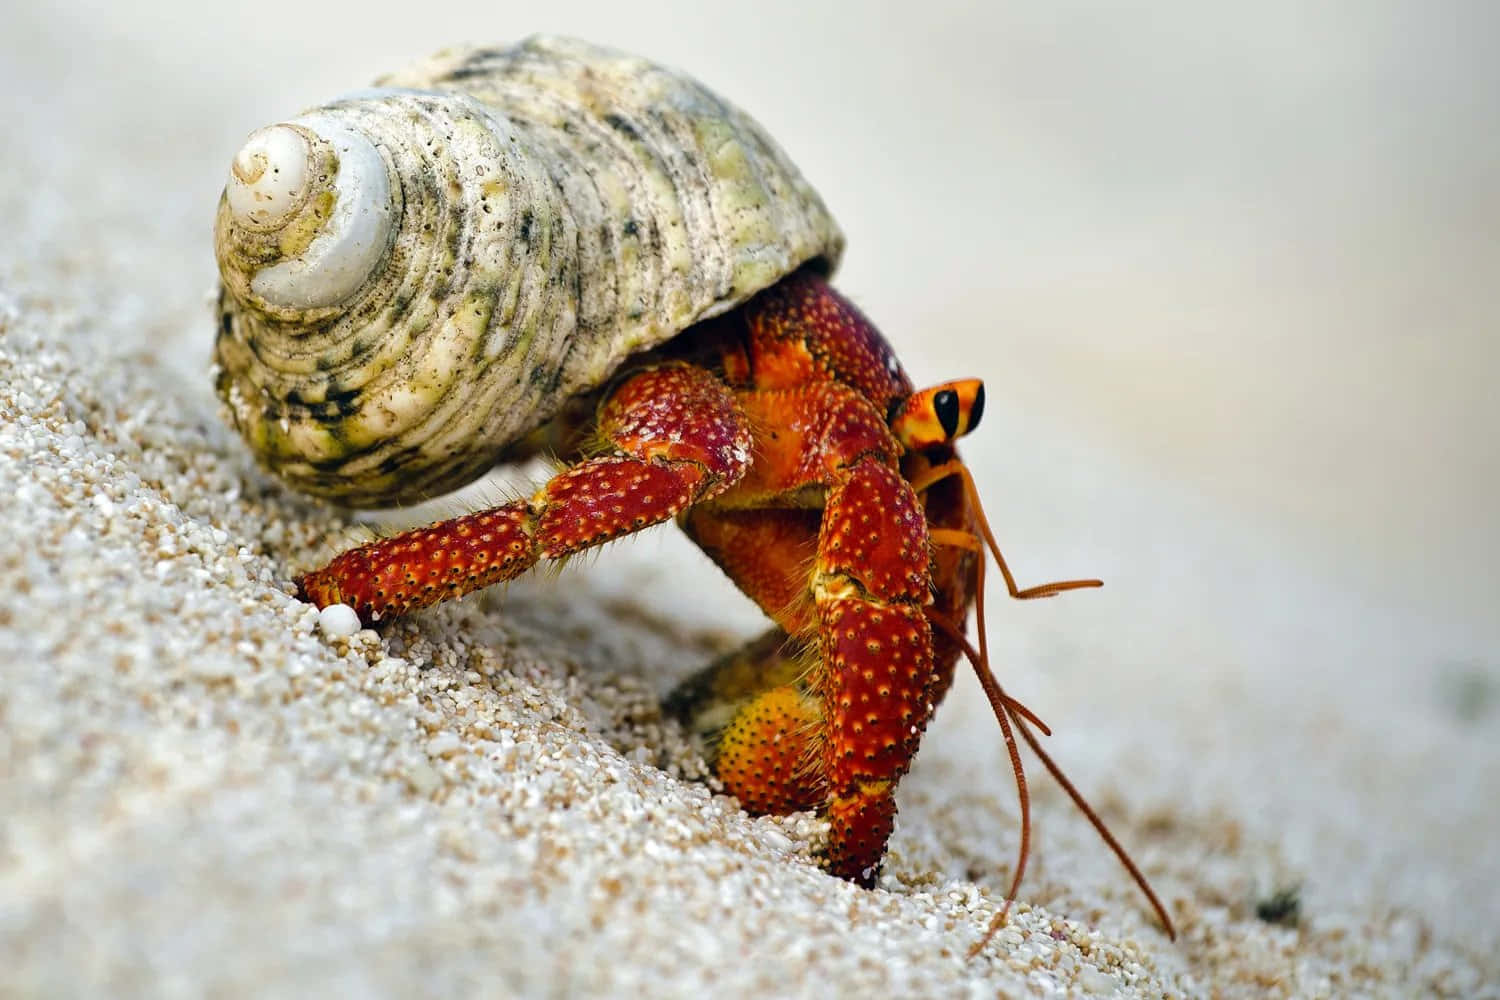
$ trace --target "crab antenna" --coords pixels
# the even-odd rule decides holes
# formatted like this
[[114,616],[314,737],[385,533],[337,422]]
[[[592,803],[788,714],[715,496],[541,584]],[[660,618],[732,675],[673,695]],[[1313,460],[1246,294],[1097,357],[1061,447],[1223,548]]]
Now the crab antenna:
[[[1029,794],[1013,733],[1016,729],[1143,891],[1170,938],[1176,940],[1176,931],[1165,907],[1127,851],[1026,725],[1029,720],[1048,736],[1051,730],[1020,702],[1004,693],[989,666],[984,603],[985,562],[981,553],[976,568],[976,620],[980,646],[977,652],[953,621],[928,608],[927,617],[955,640],[973,667],[1000,724],[1015,773],[1021,803],[1022,829],[1018,866],[1001,909],[992,920],[981,940],[969,950],[969,958],[978,954],[1005,923],[1019,887],[1029,853],[1030,831]],[[985,515],[971,473],[961,460],[955,459],[929,470],[912,485],[920,492],[948,475],[959,476],[983,539],[997,563],[1011,596],[1018,599],[1049,597],[1068,590],[1102,586],[1100,580],[1074,580],[1045,584],[1023,590],[1018,588],[1000,552]],[[978,540],[966,532],[941,529],[930,532],[933,542],[979,551]]]
[[1030,708],[1004,691],[1000,686],[987,666],[983,665],[978,652],[961,633],[952,619],[928,607],[925,612],[930,621],[936,625],[958,645],[968,661],[973,667],[993,705],[997,697],[1006,709],[1017,714],[1038,728],[1045,735],[1053,735],[1050,727]]
[[[972,509],[981,534],[1004,579],[1009,595],[1016,599],[1033,599],[1047,597],[1075,589],[1102,587],[1102,581],[1097,579],[1084,579],[1052,582],[1022,589],[1018,587],[1001,552],[983,509],[972,474],[962,460],[956,458],[929,469],[911,482],[912,488],[919,493],[945,478],[956,475],[961,479],[966,497]],[[981,620],[980,630],[981,650],[985,649],[985,635],[982,625],[983,609],[980,601],[977,617]]]
[[[1015,717],[1015,727],[1054,778],[1090,822],[1147,897],[1171,939],[1175,940],[1175,929],[1165,908],[1136,864],[1084,797],[1066,776],[1062,770],[1041,747],[1039,741],[1027,728],[1023,719]],[[972,476],[966,466],[958,462],[960,475],[976,519],[1012,595],[1017,598],[1050,597],[1067,590],[1103,586],[1100,580],[1076,580],[1046,584],[1024,590],[1018,590],[1001,554],[987,520]],[[982,653],[986,653],[983,620],[983,600],[976,602]],[[981,943],[981,947],[1004,921],[1005,913],[1003,909]],[[983,579],[983,559],[980,563],[979,585],[982,595]]]
[[1061,769],[1042,748],[1038,739],[1027,728],[1023,719],[1015,718],[1016,727],[1031,749],[1043,763],[1049,772],[1089,820],[1099,834],[1129,873],[1148,899],[1171,939],[1176,940],[1175,928],[1164,906],[1137,865]]
[[[1026,706],[1005,693],[980,653],[968,641],[956,624],[944,615],[929,608],[926,613],[929,620],[955,641],[973,668],[1005,737],[1016,781],[1022,814],[1021,837],[1017,866],[1000,911],[992,921],[979,943],[970,950],[969,957],[977,955],[1009,917],[1008,913],[1017,895],[1029,855],[1030,823],[1029,789],[1025,779],[1024,770],[1012,733],[1011,718],[1019,725],[1022,718],[1031,722],[1049,736],[1051,729]],[[1029,741],[1032,737],[1028,729],[1026,733]]]
[[[983,653],[979,653],[979,658],[969,657],[1001,728],[1016,781],[1021,813],[1021,834],[1016,869],[1005,896],[1003,906],[981,944],[981,949],[998,927],[1003,924],[1018,892],[1029,857],[1031,824],[1029,790],[1018,746],[1014,737],[1009,700],[987,666],[982,665]],[[952,623],[938,613],[928,610],[928,617],[950,635],[957,636],[966,655],[974,651]],[[979,563],[980,591],[982,595],[983,559]]]

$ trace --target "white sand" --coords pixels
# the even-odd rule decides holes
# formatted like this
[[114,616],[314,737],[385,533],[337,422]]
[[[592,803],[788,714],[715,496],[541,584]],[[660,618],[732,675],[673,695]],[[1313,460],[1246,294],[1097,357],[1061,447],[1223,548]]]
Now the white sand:
[[[293,8],[190,14],[189,6],[90,14],[0,14],[0,86],[21,99],[0,146],[0,728],[0,995],[736,995],[1495,996],[1500,975],[1500,641],[1494,396],[1493,217],[1493,87],[1476,78],[1481,24],[1422,29],[1387,19],[1228,25],[1245,65],[1221,57],[1203,23],[1167,41],[1068,21],[1076,46],[1056,53],[1033,18],[983,24],[933,9],[929,25],[810,18],[789,39],[771,14],[712,66],[692,58],[715,28],[684,10],[639,18],[582,8],[535,26],[516,8],[403,31],[367,14],[351,51],[325,52],[331,15],[312,14],[294,40],[269,48]],[[1149,872],[1183,932],[1169,943],[1130,883],[1036,766],[1037,851],[1010,924],[977,959],[966,960],[1006,885],[1016,846],[1016,810],[995,725],[966,677],[940,712],[908,780],[882,887],[864,893],[817,871],[815,819],[751,819],[699,781],[701,764],[655,705],[670,684],[759,626],[756,613],[668,531],[384,630],[329,640],[288,592],[290,576],[360,534],[329,509],[292,497],[261,475],[219,421],[207,381],[210,215],[227,157],[247,130],[447,39],[514,37],[525,25],[586,33],[689,65],[763,116],[831,197],[854,237],[846,281],[924,378],[976,373],[1002,389],[968,451],[1013,564],[1025,581],[1098,572],[1107,589],[1038,606],[995,603],[992,638],[1005,683],[1058,730],[1050,745]],[[936,39],[1030,55],[1025,80],[1059,61],[1091,67],[1158,44],[1164,92],[1176,92],[1175,68],[1227,64],[1202,101],[1264,93],[1259,44],[1274,55],[1278,92],[1237,110],[1249,133],[1296,126],[1303,140],[1196,155],[1170,115],[1116,148],[1083,99],[1034,103],[969,60],[948,68]],[[947,117],[994,116],[987,155],[1036,158],[1003,211],[1026,236],[984,229],[949,200],[979,197],[950,166],[973,151]],[[1206,190],[1265,168],[1244,199],[1175,190],[1167,222],[1135,170],[1190,162]],[[1288,211],[1307,243],[1281,243],[1262,203],[1312,204],[1334,187],[1350,199],[1335,219]],[[891,92],[879,60],[899,42],[939,108]],[[889,104],[888,118],[835,142],[827,108],[856,107],[865,93]],[[1299,927],[1258,920],[1256,903],[1299,889]],[[1393,145],[1365,158],[1357,125],[1394,117]],[[1198,224],[1224,232],[1229,247],[1203,264]],[[1348,150],[1316,146],[1330,121],[1352,129]],[[1270,332],[1243,357],[1244,324]],[[928,172],[939,189],[894,194]],[[1091,222],[1081,206],[1132,206]],[[996,300],[1017,330],[996,329]]]

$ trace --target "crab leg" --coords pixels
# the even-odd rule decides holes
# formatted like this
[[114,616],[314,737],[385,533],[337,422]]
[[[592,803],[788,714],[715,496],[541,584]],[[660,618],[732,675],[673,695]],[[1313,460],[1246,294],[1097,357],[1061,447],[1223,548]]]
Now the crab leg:
[[832,873],[871,886],[895,822],[895,784],[907,771],[932,709],[925,696],[933,671],[933,643],[923,607],[929,600],[926,519],[913,491],[894,469],[868,456],[835,470],[820,534],[818,563],[812,582],[819,622],[822,674],[816,681],[829,722],[824,754],[828,779],[827,813],[831,826],[828,864]]
[[748,812],[782,814],[822,806],[827,795],[822,765],[815,752],[823,722],[822,703],[807,682],[819,672],[812,662],[817,656],[815,610],[809,585],[809,568],[815,563],[821,510],[776,508],[722,509],[704,504],[683,518],[683,529],[779,626],[723,657],[683,682],[668,698],[667,707],[704,741],[706,754],[717,776]]
[[815,651],[777,627],[704,668],[675,689],[664,706],[704,740],[706,753],[717,777],[747,811],[759,814],[782,814],[821,807],[827,795],[816,750],[822,718],[821,704],[805,683]]
[[[678,708],[695,728],[720,735],[713,749],[715,772],[749,809],[784,811],[817,802],[832,823],[826,864],[834,874],[871,885],[895,821],[894,787],[906,771],[936,701],[949,684],[959,648],[948,636],[931,634],[925,611],[935,608],[962,621],[973,593],[974,553],[930,550],[926,526],[968,527],[964,495],[942,483],[919,498],[901,470],[903,449],[889,428],[889,405],[912,389],[883,339],[858,311],[817,277],[804,271],[762,294],[746,308],[743,350],[726,351],[724,368],[756,433],[754,466],[736,486],[684,518],[686,531],[792,638],[787,648],[749,649],[714,666],[691,684]],[[906,456],[915,472],[925,471],[925,461]],[[788,677],[787,660],[803,667]]]
[[[932,636],[923,610],[930,600],[927,514],[896,466],[900,453],[881,412],[866,397],[835,381],[787,389],[741,391],[740,406],[754,428],[776,428],[755,438],[756,463],[738,484],[686,519],[691,535],[797,640],[816,650],[796,681],[775,683],[744,699],[723,730],[715,768],[733,792],[761,808],[774,809],[817,797],[831,824],[827,861],[830,872],[870,885],[895,821],[894,787],[908,766],[931,710],[926,696],[934,671]],[[822,506],[821,520],[810,517],[805,505]]]
[[731,392],[706,370],[680,363],[644,370],[624,380],[601,406],[598,423],[601,438],[614,448],[612,453],[585,460],[555,475],[531,497],[359,546],[297,581],[303,596],[320,606],[350,603],[365,623],[401,614],[517,576],[540,559],[556,559],[665,520],[736,483],[750,463],[750,432]]

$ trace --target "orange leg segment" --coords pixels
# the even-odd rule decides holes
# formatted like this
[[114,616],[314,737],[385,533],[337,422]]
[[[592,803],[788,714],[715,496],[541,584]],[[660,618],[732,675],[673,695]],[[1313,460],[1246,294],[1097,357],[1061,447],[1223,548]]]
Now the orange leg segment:
[[678,717],[704,742],[710,764],[727,791],[749,812],[783,814],[822,806],[826,795],[818,750],[823,722],[822,705],[807,685],[811,653],[806,645],[790,637],[782,628],[776,628],[725,656],[679,685],[666,700],[665,709]]
[[365,623],[401,614],[517,576],[541,558],[556,559],[672,517],[703,499],[718,494],[741,478],[750,462],[750,432],[731,392],[708,371],[685,364],[672,364],[635,373],[619,385],[601,407],[598,423],[601,436],[616,452],[587,460],[554,476],[533,497],[356,547],[298,580],[301,595],[321,607],[336,603],[351,604]]

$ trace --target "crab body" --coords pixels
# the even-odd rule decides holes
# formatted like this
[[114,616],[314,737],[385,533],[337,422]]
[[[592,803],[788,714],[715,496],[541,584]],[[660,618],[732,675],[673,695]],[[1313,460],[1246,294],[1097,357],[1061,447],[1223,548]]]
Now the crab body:
[[[504,580],[648,526],[673,519],[775,623],[770,632],[680,685],[668,704],[702,738],[724,786],[754,812],[818,809],[829,818],[828,870],[872,885],[894,825],[894,793],[961,655],[973,662],[1005,734],[1022,797],[1022,851],[1010,895],[1024,868],[1029,813],[1013,729],[1063,781],[1026,726],[1041,722],[1001,690],[986,666],[982,595],[986,545],[1013,597],[1045,596],[1098,581],[1072,581],[1020,591],[1004,565],[953,441],[977,425],[984,401],[977,379],[915,391],[882,335],[828,284],[844,241],[819,197],[754,121],[688,77],[634,57],[572,40],[536,37],[510,48],[451,50],[344,98],[253,134],[235,159],[215,223],[220,278],[217,386],[228,415],[264,466],[296,488],[354,506],[398,505],[461,486],[499,462],[551,451],[564,466],[530,497],[357,547],[297,580],[302,596],[320,605],[349,604],[370,624]],[[979,597],[980,650],[964,639],[964,622]]]
[[973,532],[960,498],[940,484],[918,494],[908,477],[941,456],[939,448],[908,455],[887,421],[891,408],[912,396],[912,387],[884,341],[858,312],[814,273],[801,271],[754,298],[749,304],[627,364],[603,393],[587,435],[565,426],[549,437],[601,441],[601,448],[562,456],[568,465],[529,498],[353,549],[299,580],[304,595],[321,606],[346,602],[370,623],[513,577],[541,560],[556,559],[673,518],[777,624],[770,634],[691,681],[673,699],[678,712],[707,739],[719,778],[750,809],[769,813],[819,807],[830,817],[829,869],[866,885],[872,881],[893,826],[895,782],[905,773],[934,706],[951,680],[958,649],[945,635],[935,640],[926,615],[931,607],[961,620],[974,594],[974,558],[962,550],[936,557],[928,538],[929,519]]

